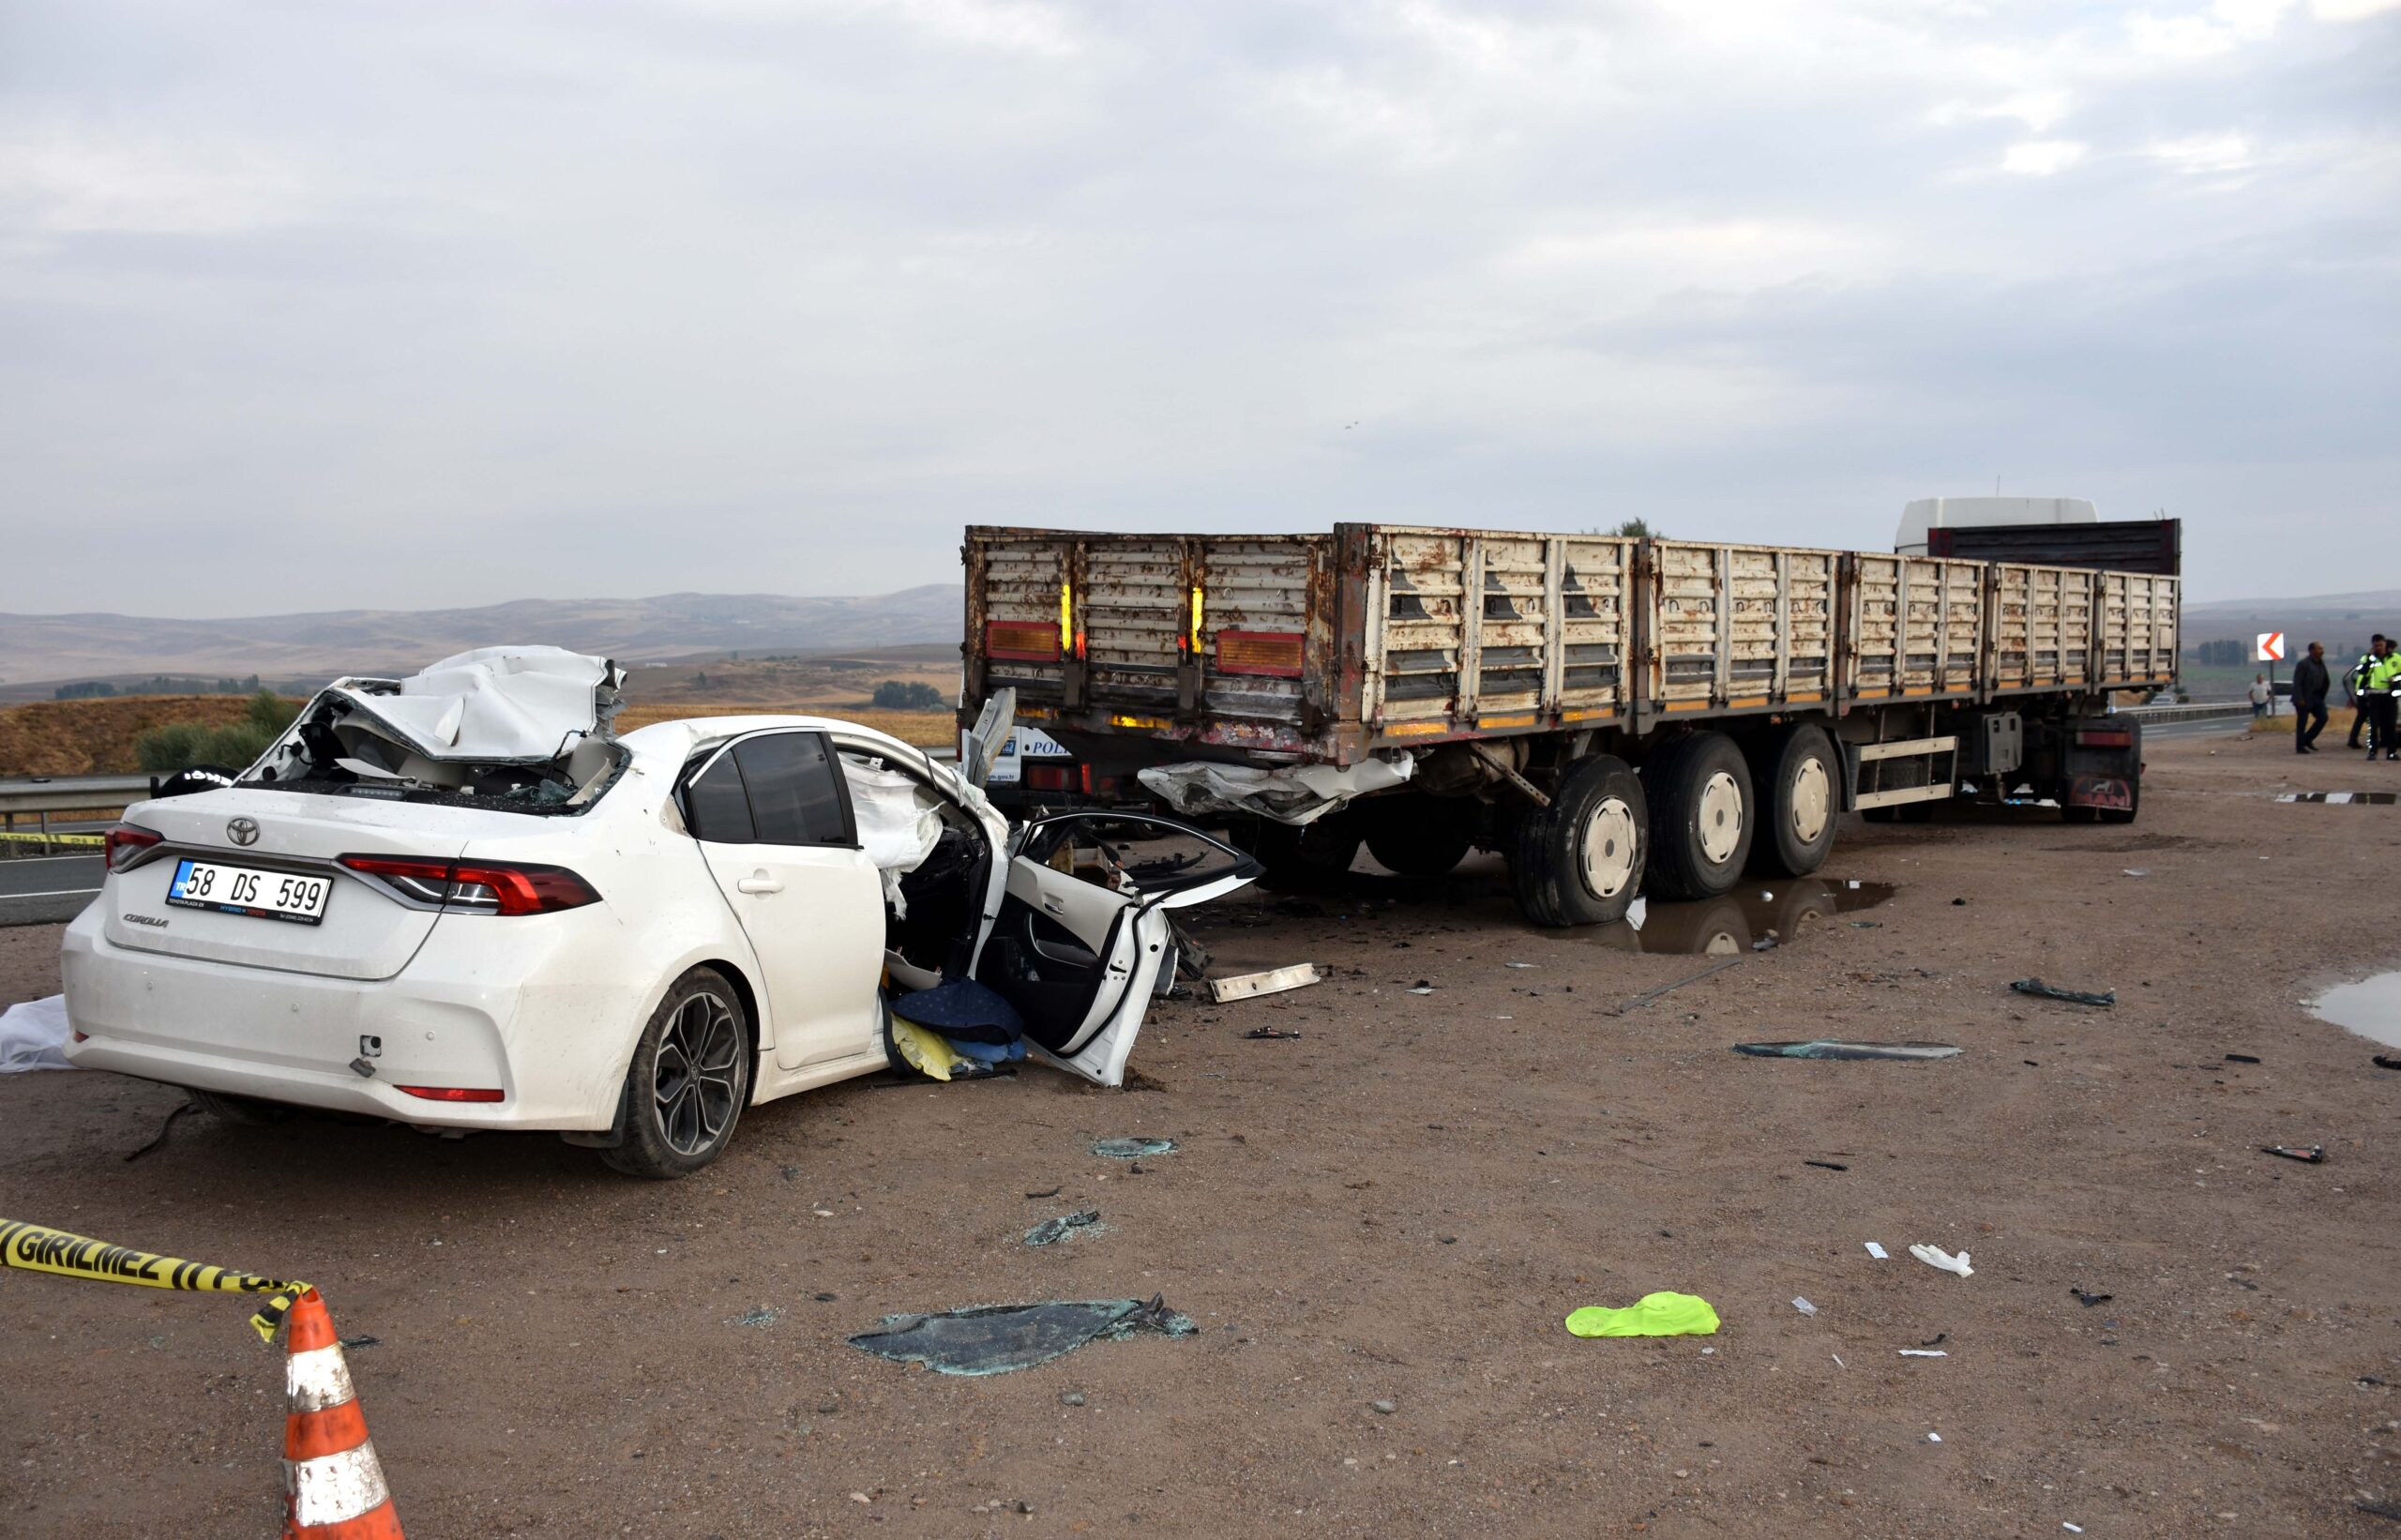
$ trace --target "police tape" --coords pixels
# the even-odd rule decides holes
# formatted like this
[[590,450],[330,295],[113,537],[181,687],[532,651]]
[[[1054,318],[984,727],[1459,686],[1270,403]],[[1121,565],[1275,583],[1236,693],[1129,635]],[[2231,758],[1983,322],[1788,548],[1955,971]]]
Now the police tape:
[[0,840],[8,840],[51,844],[102,846],[105,842],[105,836],[94,834],[44,833],[38,831],[0,831]]
[[297,1297],[312,1287],[305,1282],[273,1279],[162,1255],[144,1252],[26,1222],[0,1219],[0,1266],[117,1283],[188,1291],[266,1294],[271,1296],[249,1320],[264,1340],[270,1343]]

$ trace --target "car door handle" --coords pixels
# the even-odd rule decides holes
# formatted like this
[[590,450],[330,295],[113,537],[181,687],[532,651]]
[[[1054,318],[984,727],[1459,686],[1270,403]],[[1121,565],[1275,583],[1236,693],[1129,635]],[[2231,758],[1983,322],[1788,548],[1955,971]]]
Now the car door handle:
[[783,891],[783,883],[762,872],[737,881],[736,885],[738,892],[752,895],[765,895]]

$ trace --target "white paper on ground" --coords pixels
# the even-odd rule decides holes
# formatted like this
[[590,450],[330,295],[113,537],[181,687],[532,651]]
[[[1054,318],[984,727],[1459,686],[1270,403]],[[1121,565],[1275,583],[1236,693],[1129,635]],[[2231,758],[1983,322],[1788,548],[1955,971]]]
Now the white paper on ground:
[[1864,1243],[1866,1249],[1871,1258],[1878,1260],[1885,1260],[1889,1257],[1886,1249],[1879,1243],[1871,1240]]
[[70,1034],[63,995],[55,995],[10,1006],[0,1017],[0,1074],[46,1069],[72,1069],[63,1050]]
[[1898,1350],[1900,1356],[1940,1357],[1948,1356],[1946,1350]]

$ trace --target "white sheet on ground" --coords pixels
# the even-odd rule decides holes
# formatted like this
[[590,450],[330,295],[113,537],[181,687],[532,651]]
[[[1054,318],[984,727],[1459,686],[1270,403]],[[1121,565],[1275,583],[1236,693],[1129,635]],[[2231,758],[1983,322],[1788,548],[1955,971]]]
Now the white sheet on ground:
[[624,672],[608,660],[549,646],[477,648],[445,659],[398,682],[398,694],[365,689],[370,681],[346,679],[330,686],[319,697],[340,699],[363,719],[428,759],[487,762],[540,762],[561,756],[574,738],[598,732],[613,705]]
[[941,797],[913,778],[847,753],[841,756],[862,849],[881,872],[885,895],[897,916],[906,918],[906,904],[898,884],[899,876],[919,867],[933,851],[942,832]]
[[53,996],[10,1006],[0,1017],[0,1074],[44,1069],[72,1069],[64,1051],[70,1031],[63,995]]
[[1178,812],[1188,816],[1214,811],[1247,811],[1291,824],[1306,824],[1361,794],[1400,785],[1413,775],[1415,760],[1406,757],[1396,760],[1368,759],[1343,770],[1317,764],[1269,769],[1202,762],[1188,762],[1140,770],[1139,779]]

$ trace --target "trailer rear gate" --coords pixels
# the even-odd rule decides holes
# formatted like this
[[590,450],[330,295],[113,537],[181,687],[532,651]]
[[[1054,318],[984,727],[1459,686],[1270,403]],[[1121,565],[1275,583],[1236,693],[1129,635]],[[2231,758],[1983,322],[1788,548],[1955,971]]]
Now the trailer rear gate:
[[2088,693],[2167,684],[2176,672],[2179,581],[2175,577],[2028,564],[1736,544],[1344,524],[1328,536],[1138,536],[970,528],[966,546],[970,703],[1014,686],[1022,717],[1071,729],[1351,763],[1381,746],[1624,725],[1639,732],[1684,717],[1821,709],[1836,716],[1884,702],[1972,702],[2036,692]]

